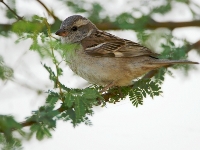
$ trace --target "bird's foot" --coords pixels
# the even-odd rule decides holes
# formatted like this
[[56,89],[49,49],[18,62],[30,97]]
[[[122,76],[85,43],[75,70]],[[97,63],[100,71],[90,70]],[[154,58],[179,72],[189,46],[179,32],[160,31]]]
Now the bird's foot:
[[111,87],[114,86],[115,82],[113,80],[112,82],[105,86],[100,92],[101,93],[103,93]]

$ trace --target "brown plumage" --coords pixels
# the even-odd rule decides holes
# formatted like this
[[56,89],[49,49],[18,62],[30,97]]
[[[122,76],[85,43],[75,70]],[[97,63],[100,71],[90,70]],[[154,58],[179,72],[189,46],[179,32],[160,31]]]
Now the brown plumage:
[[[95,34],[91,34],[91,36],[87,37],[81,41],[81,43],[84,48],[86,53],[93,56],[112,57],[127,57],[146,56],[150,56],[154,57],[158,56],[158,54],[154,53],[147,48],[137,43],[130,41],[131,40],[122,39],[106,32],[105,32],[98,30],[97,30]],[[92,46],[91,44],[92,42]]]
[[197,64],[199,63],[185,60],[166,60],[157,58],[158,54],[151,51],[147,48],[129,40],[123,39],[103,31],[98,30],[96,26],[91,22],[87,19],[83,17],[78,15],[74,15],[69,17],[64,20],[60,28],[56,33],[57,35],[61,36],[62,42],[67,43],[77,43],[79,46],[71,53],[67,55],[67,61],[70,68],[78,75],[85,79],[91,83],[106,86],[106,88],[113,86],[126,86],[132,84],[132,80],[152,70],[154,70],[164,66],[175,64]]

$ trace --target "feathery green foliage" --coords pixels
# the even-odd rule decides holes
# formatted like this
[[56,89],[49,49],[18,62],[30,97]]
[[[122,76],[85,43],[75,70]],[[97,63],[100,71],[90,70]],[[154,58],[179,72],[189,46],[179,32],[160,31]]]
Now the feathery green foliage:
[[21,145],[20,138],[15,137],[13,134],[13,129],[14,129],[23,137],[25,137],[25,131],[24,133],[21,129],[21,125],[11,116],[4,115],[0,115],[0,131],[3,133],[0,133],[0,148],[3,150],[8,150],[21,149]]

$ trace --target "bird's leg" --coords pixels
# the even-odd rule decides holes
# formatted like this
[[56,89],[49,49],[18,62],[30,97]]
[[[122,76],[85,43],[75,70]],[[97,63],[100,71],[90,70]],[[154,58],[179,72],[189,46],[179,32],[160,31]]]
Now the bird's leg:
[[101,93],[105,92],[105,91],[114,85],[115,83],[113,80],[112,82],[105,86],[100,92]]
[[117,87],[119,94],[120,98],[122,99],[124,95],[123,94],[120,87]]

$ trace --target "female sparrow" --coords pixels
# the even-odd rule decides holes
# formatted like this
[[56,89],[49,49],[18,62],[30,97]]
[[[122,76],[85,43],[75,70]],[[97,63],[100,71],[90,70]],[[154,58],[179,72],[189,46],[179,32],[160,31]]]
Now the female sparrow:
[[68,54],[67,59],[68,64],[72,71],[86,80],[90,83],[105,86],[106,84],[105,90],[112,86],[127,86],[132,84],[132,80],[152,70],[154,70],[164,66],[175,64],[197,64],[199,63],[185,60],[166,60],[157,58],[158,54],[151,51],[147,48],[129,40],[123,39],[108,33],[100,30],[89,20],[79,15],[74,15],[67,18],[63,21],[59,30],[54,34],[61,36],[62,42],[67,43],[75,43],[78,45],[76,49],[74,49],[73,53]]

